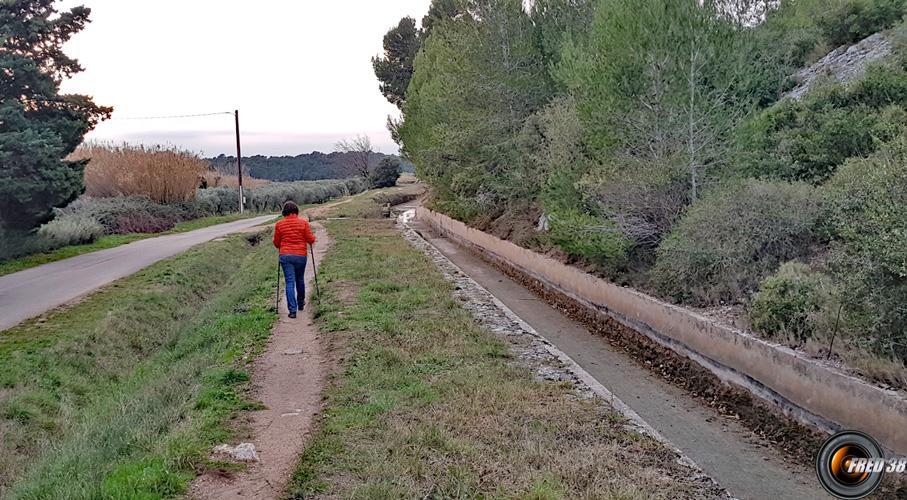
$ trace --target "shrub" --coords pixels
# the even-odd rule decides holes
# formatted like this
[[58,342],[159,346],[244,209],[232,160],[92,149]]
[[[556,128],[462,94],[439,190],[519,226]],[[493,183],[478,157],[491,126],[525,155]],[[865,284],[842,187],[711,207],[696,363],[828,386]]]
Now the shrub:
[[93,217],[87,214],[61,215],[38,229],[38,237],[45,242],[45,251],[65,246],[92,243],[105,234],[105,228]]
[[199,211],[212,215],[232,213],[238,210],[238,190],[234,188],[222,186],[213,188],[199,189],[196,195],[195,205]]
[[907,361],[907,253],[907,137],[901,137],[869,158],[849,160],[823,188],[831,216],[830,224],[834,240],[832,247],[832,268],[837,278],[843,285],[849,328],[870,345],[864,346],[870,351]]
[[375,188],[383,188],[395,186],[400,174],[400,160],[394,157],[387,157],[382,159],[371,173],[369,179],[370,187]]
[[5,229],[0,226],[0,262],[22,256],[49,250],[46,246],[46,242],[37,236],[34,231],[15,230]]
[[135,146],[131,145],[115,146],[100,144],[90,144],[79,147],[70,159],[90,159],[85,171],[86,194],[95,197],[130,196],[145,196],[160,203],[174,203],[183,202],[193,199],[201,177],[206,171],[208,167],[207,163],[196,155],[188,152],[161,146]]
[[799,341],[803,341],[813,336],[817,332],[818,315],[824,312],[826,317],[832,298],[832,284],[828,276],[812,271],[807,265],[793,261],[784,264],[777,272],[763,280],[748,309],[748,313],[754,329],[760,333],[769,337],[786,337]]
[[189,219],[192,215],[186,206],[158,204],[145,197],[133,196],[129,197],[101,198],[81,197],[61,211],[62,217],[81,216],[96,220],[104,229],[107,234],[124,234],[134,232],[159,232],[173,227],[176,223]]
[[812,91],[799,101],[786,99],[757,115],[741,128],[738,134],[740,152],[737,162],[743,175],[819,183],[828,179],[847,158],[871,154],[879,145],[896,137],[903,131],[907,115],[903,106],[907,104],[907,74],[903,70],[887,68],[873,68],[859,84],[848,87],[838,84]]
[[691,192],[690,175],[686,168],[669,161],[638,160],[631,157],[626,157],[619,160],[614,160],[607,165],[594,168],[582,178],[577,187],[583,198],[617,227],[626,239],[651,251],[671,228],[689,203]]
[[900,22],[904,15],[907,4],[904,0],[838,0],[834,6],[817,17],[816,23],[827,42],[834,47],[855,43],[875,33],[889,28]]
[[777,268],[780,263],[804,255],[816,237],[816,228],[820,213],[820,204],[814,188],[804,183],[789,183],[749,179],[715,189],[693,204],[658,249],[656,264],[651,273],[655,285],[660,292],[677,300],[702,305],[714,304],[723,301],[738,301],[754,288],[763,277]]
[[552,241],[565,251],[570,256],[583,259],[613,269],[618,268],[623,265],[628,251],[631,246],[631,242],[625,238],[617,227],[611,222],[605,219],[598,218],[582,211],[569,209],[554,209],[548,213],[549,233]]

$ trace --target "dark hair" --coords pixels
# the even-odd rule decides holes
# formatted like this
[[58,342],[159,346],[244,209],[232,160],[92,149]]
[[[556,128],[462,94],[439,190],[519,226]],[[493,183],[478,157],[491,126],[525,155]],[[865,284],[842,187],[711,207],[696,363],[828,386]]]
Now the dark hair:
[[285,217],[291,214],[299,215],[299,208],[295,203],[291,201],[287,201],[283,206],[282,215]]

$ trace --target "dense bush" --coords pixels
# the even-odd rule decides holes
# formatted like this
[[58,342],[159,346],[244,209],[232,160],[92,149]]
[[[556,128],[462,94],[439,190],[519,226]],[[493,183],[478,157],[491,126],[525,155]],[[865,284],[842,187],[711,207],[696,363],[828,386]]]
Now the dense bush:
[[738,135],[741,149],[738,159],[738,169],[745,175],[819,183],[827,179],[849,157],[869,155],[881,144],[899,135],[907,121],[907,72],[900,68],[879,66],[870,69],[864,79],[853,85],[835,84],[810,92],[800,100],[786,99],[759,114],[742,127]]
[[817,326],[825,323],[824,319],[828,319],[830,306],[834,299],[833,287],[828,276],[813,271],[803,263],[793,261],[784,264],[776,273],[764,279],[748,308],[748,312],[753,328],[763,335],[803,341],[813,336],[817,331]]
[[674,162],[640,161],[624,157],[621,161],[614,161],[609,164],[594,167],[580,180],[577,186],[587,203],[592,206],[620,231],[621,237],[641,247],[652,249],[656,247],[682,214],[690,201],[691,193],[690,176],[685,167]]
[[105,228],[94,218],[85,214],[79,214],[66,217],[59,217],[49,223],[42,226],[37,233],[38,237],[46,242],[47,249],[56,248],[65,246],[92,243],[105,234]]
[[849,160],[823,188],[831,216],[830,222],[833,234],[833,268],[845,291],[845,306],[851,330],[860,332],[872,351],[907,361],[907,138],[901,137],[869,158]]
[[519,0],[470,2],[469,11],[434,26],[416,57],[415,70],[408,88],[404,105],[405,121],[398,129],[406,157],[416,163],[418,175],[432,184],[436,207],[456,217],[468,220],[502,211],[510,197],[532,194],[520,168],[524,163],[516,144],[516,132],[522,129],[523,121],[544,106],[550,98],[553,84],[548,76],[546,59],[539,45],[540,24],[535,22]]
[[816,23],[826,41],[833,47],[855,43],[875,33],[889,28],[900,22],[904,15],[907,1],[903,0],[837,0],[830,3],[831,7],[817,17]]
[[617,227],[607,219],[596,217],[580,210],[579,209],[553,209],[548,214],[549,233],[552,241],[573,257],[580,258],[604,266],[609,269],[615,269],[623,265],[632,242],[626,239]]
[[172,228],[175,224],[192,217],[186,206],[158,204],[146,197],[132,196],[128,197],[96,198],[84,197],[77,200],[62,210],[60,217],[64,219],[72,217],[91,218],[103,227],[106,234],[123,234],[135,232],[158,232]]
[[806,254],[816,235],[816,227],[821,208],[813,187],[802,183],[771,182],[751,179],[715,189],[693,205],[658,249],[658,259],[651,273],[658,291],[674,299],[700,305],[739,301],[755,288],[762,278],[776,269],[781,263]]
[[211,187],[204,189],[199,189],[196,196],[195,204],[198,210],[204,213],[211,214],[225,214],[234,212],[238,210],[238,188],[222,186],[220,187]]
[[34,231],[11,230],[0,227],[0,261],[1,261],[48,250],[48,244],[42,239],[37,237]]

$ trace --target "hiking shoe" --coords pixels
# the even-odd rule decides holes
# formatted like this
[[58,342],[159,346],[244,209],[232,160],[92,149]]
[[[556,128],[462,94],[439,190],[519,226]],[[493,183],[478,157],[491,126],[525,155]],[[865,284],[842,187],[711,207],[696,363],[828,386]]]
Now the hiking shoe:
[[297,317],[297,313],[293,312],[290,312],[289,314],[289,318],[294,319]]

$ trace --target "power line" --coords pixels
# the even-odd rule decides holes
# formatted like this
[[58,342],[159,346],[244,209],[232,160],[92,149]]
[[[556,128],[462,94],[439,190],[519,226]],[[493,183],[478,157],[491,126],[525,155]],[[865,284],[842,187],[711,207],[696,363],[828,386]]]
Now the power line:
[[[154,116],[130,117],[119,117],[113,116],[104,121],[117,120],[146,120],[169,119],[173,119],[199,117],[223,115],[233,115],[234,111],[224,111],[218,112],[193,114]],[[38,103],[43,104],[69,104],[69,102],[64,100],[27,99],[20,101],[24,104],[34,104]]]
[[147,120],[170,119],[200,117],[222,115],[232,115],[233,111],[225,111],[221,112],[204,113],[196,114],[178,115],[156,116],[132,117],[111,117],[110,120]]

